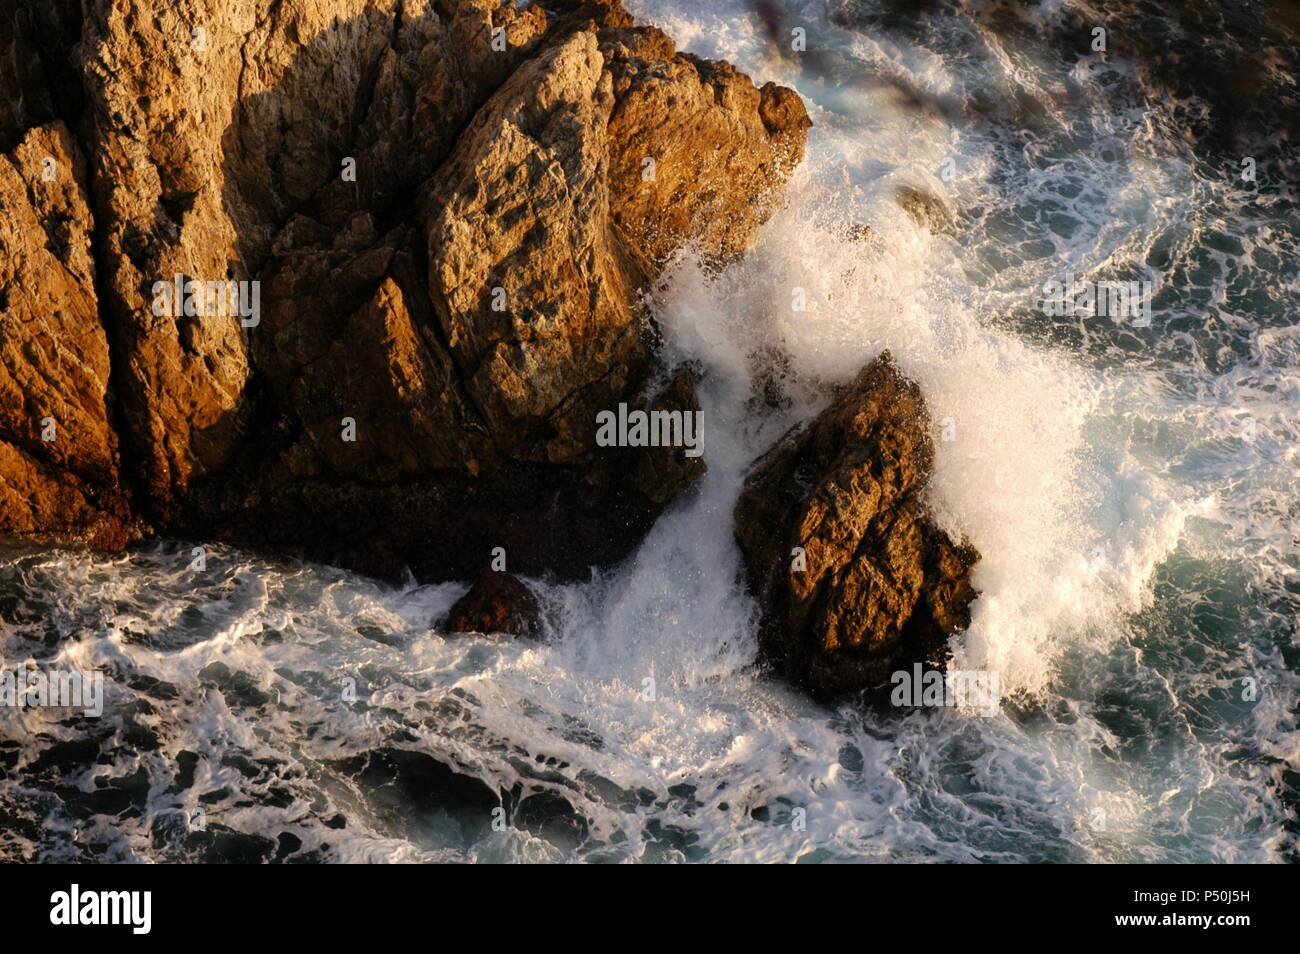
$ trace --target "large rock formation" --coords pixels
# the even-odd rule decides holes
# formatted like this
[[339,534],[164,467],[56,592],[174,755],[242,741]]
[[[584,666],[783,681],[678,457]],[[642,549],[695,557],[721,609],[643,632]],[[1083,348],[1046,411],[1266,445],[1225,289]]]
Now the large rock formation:
[[[475,578],[498,545],[508,551],[511,571],[573,577],[625,555],[667,501],[699,473],[698,461],[666,460],[661,448],[597,448],[597,411],[656,401],[660,368],[639,293],[684,241],[720,260],[743,249],[802,150],[809,121],[796,94],[769,84],[761,90],[728,66],[680,54],[659,30],[636,26],[615,0],[549,0],[520,8],[511,0],[284,0],[146,0],[82,6],[62,1],[0,18],[3,168],[0,285],[6,401],[0,420],[0,530],[75,538],[110,547],[149,530],[265,545],[394,577],[408,567],[424,578]],[[242,282],[244,312],[184,313],[186,282]],[[669,388],[672,406],[695,399],[689,380]],[[51,186],[38,181],[48,153],[60,174]],[[40,441],[41,420],[59,422],[58,440]]]
[[920,662],[939,668],[945,664],[948,637],[969,625],[969,605],[975,596],[969,574],[979,555],[968,545],[954,543],[923,511],[922,496],[934,457],[928,415],[917,385],[902,376],[887,352],[861,371],[855,381],[808,426],[791,431],[754,465],[736,507],[736,535],[745,560],[749,583],[761,606],[760,645],[764,657],[782,676],[822,697],[882,686],[893,671]]

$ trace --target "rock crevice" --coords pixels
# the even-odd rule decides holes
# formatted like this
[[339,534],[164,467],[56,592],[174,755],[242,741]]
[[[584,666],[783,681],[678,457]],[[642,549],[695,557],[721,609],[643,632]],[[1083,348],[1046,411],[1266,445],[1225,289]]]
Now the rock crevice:
[[[679,53],[659,30],[637,26],[616,2],[559,0],[522,7],[500,0],[286,0],[269,8],[253,0],[134,0],[74,9],[71,2],[0,18],[0,45],[21,69],[0,73],[0,141],[10,162],[0,170],[4,256],[3,379],[11,394],[0,416],[0,530],[118,547],[145,532],[184,534],[269,546],[391,577],[410,567],[424,578],[476,578],[491,546],[507,546],[513,572],[574,577],[624,556],[663,505],[700,471],[634,448],[597,448],[594,415],[622,401],[651,401],[645,390],[661,369],[639,295],[674,249],[688,241],[715,260],[738,254],[765,216],[769,199],[801,158],[808,121],[796,94]],[[155,286],[178,275],[196,281],[259,282],[260,312],[248,327],[234,317],[156,315]],[[47,154],[55,160],[55,179],[37,183]],[[40,420],[56,420],[55,439],[41,441]],[[692,388],[678,385],[674,399],[694,400]]]

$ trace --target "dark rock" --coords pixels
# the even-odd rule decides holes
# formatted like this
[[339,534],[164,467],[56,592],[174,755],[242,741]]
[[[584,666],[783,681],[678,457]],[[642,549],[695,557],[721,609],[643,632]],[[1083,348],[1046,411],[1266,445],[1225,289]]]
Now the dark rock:
[[593,493],[606,488],[625,499],[628,510],[656,513],[708,470],[703,455],[703,427],[693,371],[687,366],[677,371],[669,382],[651,396],[644,396],[629,402],[629,409],[671,415],[673,428],[688,414],[696,415],[697,427],[692,433],[697,440],[696,456],[687,453],[687,448],[680,445],[599,448],[595,453],[586,479]]
[[969,625],[969,605],[975,596],[969,574],[979,555],[968,545],[954,543],[926,517],[921,500],[933,460],[928,414],[917,385],[902,376],[887,352],[862,370],[855,381],[808,426],[790,432],[759,460],[747,479],[736,509],[736,534],[745,562],[749,584],[761,606],[760,643],[763,656],[781,676],[821,697],[883,685],[894,670],[919,662],[942,668],[950,635]]
[[447,633],[476,633],[489,634],[500,633],[519,636],[537,636],[540,631],[540,607],[536,598],[526,585],[508,573],[490,572],[480,577],[470,590],[453,605],[443,626]]

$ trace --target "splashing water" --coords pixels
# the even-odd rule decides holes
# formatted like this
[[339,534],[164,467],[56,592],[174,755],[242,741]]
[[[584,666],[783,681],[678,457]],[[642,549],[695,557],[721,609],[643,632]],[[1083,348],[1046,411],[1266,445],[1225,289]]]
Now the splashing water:
[[[748,256],[717,273],[682,252],[651,294],[670,360],[699,367],[708,476],[668,510],[626,565],[581,586],[534,583],[545,603],[546,640],[445,639],[432,628],[464,586],[385,586],[343,571],[209,546],[206,571],[188,570],[189,543],[169,542],[113,559],[11,544],[0,559],[3,659],[107,672],[106,718],[92,722],[0,709],[0,856],[52,859],[631,860],[1276,861],[1296,857],[1297,734],[1300,349],[1295,208],[1242,192],[1180,146],[1156,113],[1109,94],[1124,65],[1083,60],[1064,75],[1050,55],[1013,55],[996,35],[961,15],[936,16],[910,39],[880,27],[872,4],[808,2],[797,20],[824,52],[818,69],[774,50],[745,4],[646,0],[628,6],[690,50],[799,89],[813,119],[807,158]],[[756,671],[755,606],[742,588],[731,511],[749,463],[885,348],[921,386],[936,424],[937,460],[928,500],[943,526],[980,548],[972,624],[953,644],[957,667],[997,670],[1011,699],[995,717],[948,710],[889,715],[849,702],[826,709]],[[1150,328],[1100,318],[1047,318],[1038,306],[1045,281],[1139,275],[1157,284]],[[978,90],[1036,99],[1043,120],[1031,135],[1012,122],[967,123],[901,106],[889,87],[854,82],[880,74],[950,99]],[[901,185],[941,195],[960,219],[955,239],[920,228],[891,198]],[[1086,94],[1082,108],[1052,93],[1067,78]],[[497,792],[506,792],[511,825],[493,825]],[[772,407],[755,396],[770,383],[786,398]]]

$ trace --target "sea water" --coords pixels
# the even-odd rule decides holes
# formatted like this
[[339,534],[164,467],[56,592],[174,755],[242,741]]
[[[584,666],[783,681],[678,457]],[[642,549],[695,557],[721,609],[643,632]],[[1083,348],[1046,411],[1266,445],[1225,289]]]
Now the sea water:
[[[544,640],[442,636],[434,626],[465,585],[387,585],[328,566],[282,561],[200,541],[169,541],[114,557],[10,543],[0,553],[0,651],[8,668],[28,663],[107,673],[102,719],[0,708],[0,857],[52,860],[206,859],[566,861],[1284,861],[1296,858],[1300,578],[1300,230],[1293,197],[1243,184],[1233,168],[1190,149],[1156,103],[1119,94],[1134,76],[1120,57],[1063,62],[1046,48],[1012,49],[980,20],[946,12],[909,31],[891,30],[874,4],[814,1],[792,6],[775,39],[741,0],[637,0],[628,7],[690,51],[798,89],[814,122],[806,155],[749,254],[719,272],[682,250],[647,299],[664,333],[666,358],[699,371],[706,478],[672,505],[626,563],[577,586],[531,581],[544,601]],[[992,713],[951,709],[880,712],[853,701],[821,706],[756,669],[756,606],[743,588],[731,512],[749,463],[884,349],[921,385],[935,423],[936,463],[927,501],[940,524],[980,549],[971,626],[953,641],[954,667],[999,673],[1004,704]],[[1067,278],[1151,282],[1150,322],[1045,313],[1043,288]],[[1035,127],[943,108],[974,93],[1037,103]],[[920,227],[893,199],[905,187],[941,197],[956,219],[951,236]],[[811,60],[783,42],[795,24],[805,27]],[[193,547],[205,546],[204,569],[191,570]]]

